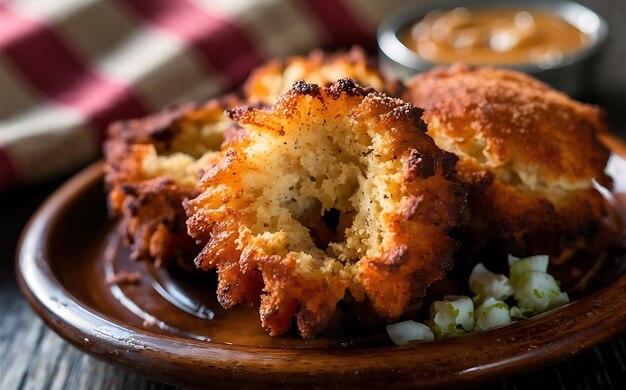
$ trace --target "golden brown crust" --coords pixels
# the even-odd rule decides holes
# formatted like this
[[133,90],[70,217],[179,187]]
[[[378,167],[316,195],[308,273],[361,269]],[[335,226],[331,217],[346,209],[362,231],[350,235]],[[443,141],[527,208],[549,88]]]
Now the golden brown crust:
[[[109,129],[109,138],[105,143],[104,152],[107,163],[106,183],[109,190],[109,201],[111,213],[122,216],[122,234],[127,235],[134,258],[155,260],[159,263],[176,258],[194,256],[198,249],[186,233],[186,226],[180,222],[184,218],[181,201],[196,194],[194,187],[197,180],[191,174],[195,168],[189,165],[200,165],[206,161],[210,165],[220,159],[219,155],[202,157],[207,151],[220,149],[220,144],[244,136],[223,113],[224,109],[242,105],[243,101],[231,94],[200,105],[190,104],[171,108],[144,118],[113,123]],[[283,63],[271,61],[255,71],[246,84],[248,104],[257,105],[271,104],[281,88],[302,77],[327,83],[346,76],[353,76],[364,82],[382,85],[382,79],[374,67],[369,64],[362,50],[354,47],[349,53],[324,54],[320,51],[314,51],[307,57],[293,57]],[[189,160],[178,156],[169,161],[161,161],[162,156],[174,155],[179,153],[187,155]],[[202,129],[216,125],[222,131],[207,131]]]
[[187,234],[185,222],[186,218],[182,203],[183,199],[197,195],[195,184],[200,177],[199,169],[215,164],[222,156],[216,151],[224,140],[226,129],[234,125],[224,114],[224,110],[240,102],[233,97],[227,96],[221,99],[210,100],[202,105],[190,104],[169,109],[144,118],[114,123],[109,129],[109,137],[104,146],[105,166],[105,182],[108,189],[108,201],[110,213],[121,216],[120,229],[131,247],[133,258],[156,261],[157,265],[174,260],[187,267],[200,249]]
[[475,236],[485,239],[495,237],[506,242],[505,247],[519,255],[546,253],[557,255],[574,242],[579,242],[581,237],[590,237],[598,227],[599,221],[607,212],[604,200],[593,186],[593,179],[610,188],[612,180],[603,172],[610,152],[598,141],[597,134],[606,130],[602,111],[596,107],[580,103],[528,76],[512,71],[488,68],[472,69],[459,65],[446,69],[438,69],[416,76],[407,83],[403,98],[424,109],[424,119],[429,125],[428,133],[441,148],[457,154],[460,158],[458,169],[460,178],[471,185],[470,205]]
[[376,65],[369,59],[360,47],[355,46],[347,52],[326,53],[320,50],[314,50],[307,56],[293,56],[283,61],[273,60],[255,69],[245,83],[243,88],[244,96],[250,103],[273,104],[278,96],[288,91],[296,81],[301,81],[322,86],[329,86],[342,78],[351,78],[361,85],[372,87],[378,90],[382,90],[385,82]]
[[[202,194],[186,203],[189,235],[206,244],[196,262],[203,269],[217,268],[219,277],[218,298],[226,308],[236,304],[250,305],[261,296],[261,323],[273,335],[284,334],[290,327],[294,316],[301,336],[312,337],[324,329],[336,313],[336,306],[348,291],[356,301],[370,301],[377,315],[387,321],[397,320],[410,305],[420,302],[429,284],[441,278],[452,265],[452,255],[458,244],[448,235],[451,229],[461,224],[466,217],[465,192],[453,179],[456,157],[439,149],[425,132],[420,109],[380,93],[368,93],[351,80],[343,79],[327,88],[299,82],[270,109],[238,108],[229,113],[245,129],[247,136],[232,144],[222,161],[205,174],[200,184]],[[324,219],[332,209],[338,214],[336,226],[325,226]]]

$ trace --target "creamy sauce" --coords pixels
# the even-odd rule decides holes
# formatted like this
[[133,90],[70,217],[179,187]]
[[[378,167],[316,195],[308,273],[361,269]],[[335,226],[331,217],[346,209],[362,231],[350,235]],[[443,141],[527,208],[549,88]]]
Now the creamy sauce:
[[475,9],[457,8],[450,11],[437,10],[428,14],[422,19],[399,32],[398,36],[405,45],[428,61],[439,63],[451,63],[460,61],[472,64],[493,64],[534,63],[545,67],[557,65],[562,61],[564,55],[580,49],[588,44],[591,38],[571,24],[557,15],[539,11],[527,11],[512,9]]

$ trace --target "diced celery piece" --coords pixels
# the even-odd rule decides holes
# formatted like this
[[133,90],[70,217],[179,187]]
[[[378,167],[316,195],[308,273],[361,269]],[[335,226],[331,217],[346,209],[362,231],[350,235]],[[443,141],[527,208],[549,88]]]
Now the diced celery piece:
[[444,297],[444,301],[448,302],[448,305],[451,305],[453,310],[456,315],[455,320],[457,327],[460,325],[466,332],[471,332],[474,328],[474,320],[473,316],[474,312],[474,304],[471,298],[465,296],[461,296],[449,295]]
[[480,331],[508,324],[512,322],[508,306],[505,302],[491,298],[487,298],[483,304],[476,309],[475,314],[476,321],[475,330]]
[[520,320],[529,318],[535,315],[537,313],[536,312],[530,309],[520,309],[520,308],[516,306],[512,306],[509,310],[510,315],[512,319],[516,320]]
[[386,329],[391,340],[397,345],[404,345],[411,341],[433,341],[434,337],[433,333],[429,327],[421,323],[410,320],[388,325],[387,324]]
[[568,303],[569,299],[566,294],[562,295],[559,285],[553,277],[545,272],[539,271],[527,271],[516,277],[514,281],[515,291],[514,297],[517,301],[519,307],[523,309],[530,309],[538,313],[541,313],[557,306],[553,305],[562,302]]
[[430,317],[432,330],[437,338],[444,338],[451,334],[456,329],[455,314],[449,305],[443,301],[434,301],[430,308]]
[[511,281],[514,287],[515,287],[516,280],[520,278],[522,274],[528,271],[536,271],[547,272],[549,260],[549,257],[546,255],[538,255],[521,259],[517,259],[512,264],[509,258],[510,271],[510,275]]
[[470,290],[479,297],[480,301],[492,297],[501,300],[503,300],[513,295],[514,291],[512,286],[508,278],[501,274],[496,274],[486,269],[482,263],[478,263],[473,269],[470,275],[469,282]]
[[551,310],[565,305],[569,303],[570,301],[568,294],[566,292],[562,292],[556,297],[551,299],[546,308],[545,311]]
[[473,317],[474,311],[474,304],[470,297],[463,296],[445,296],[443,301],[434,301],[430,308],[430,324],[437,338],[443,338],[460,335],[474,330],[474,321]]
[[[401,345],[413,341],[429,341],[462,335],[468,332],[484,330],[509,324],[516,320],[526,319],[536,314],[567,304],[569,300],[567,293],[561,292],[558,282],[547,272],[549,257],[541,255],[519,259],[509,254],[510,280],[504,275],[494,273],[486,269],[482,263],[476,265],[470,274],[469,287],[475,295],[473,299],[466,296],[444,296],[443,300],[433,302],[430,308],[430,318],[424,324],[413,321],[405,321],[387,326],[387,332],[394,343]],[[503,301],[513,295],[518,305],[510,307]],[[479,306],[474,310],[475,305]]]

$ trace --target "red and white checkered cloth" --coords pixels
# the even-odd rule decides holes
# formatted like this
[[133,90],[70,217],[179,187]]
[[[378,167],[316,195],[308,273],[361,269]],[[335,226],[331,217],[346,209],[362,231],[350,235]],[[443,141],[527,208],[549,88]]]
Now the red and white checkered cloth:
[[405,0],[205,0],[22,0],[13,2],[0,2],[0,190],[51,177],[78,167],[98,156],[107,125],[114,120],[141,116],[175,102],[207,98],[237,86],[253,68],[269,58],[304,53],[315,47],[347,46],[356,43],[374,43],[375,31],[380,20]]

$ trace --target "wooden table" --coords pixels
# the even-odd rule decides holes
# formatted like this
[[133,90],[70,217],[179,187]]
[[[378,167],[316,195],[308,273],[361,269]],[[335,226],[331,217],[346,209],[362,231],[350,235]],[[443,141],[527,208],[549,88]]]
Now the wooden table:
[[[162,389],[171,387],[122,370],[96,360],[69,345],[53,332],[46,328],[30,309],[19,291],[14,274],[14,255],[19,235],[29,217],[40,203],[69,176],[50,182],[15,190],[0,195],[0,389],[101,389]],[[611,341],[558,364],[518,376],[499,380],[483,386],[488,389],[545,388],[581,389],[592,388],[626,388],[626,334],[622,334]],[[600,58],[595,72],[590,75],[590,87],[582,99],[607,107],[612,131],[626,139],[626,1],[584,1],[604,15],[611,25],[612,33],[609,44]]]

